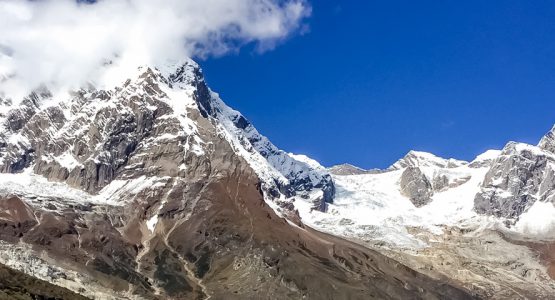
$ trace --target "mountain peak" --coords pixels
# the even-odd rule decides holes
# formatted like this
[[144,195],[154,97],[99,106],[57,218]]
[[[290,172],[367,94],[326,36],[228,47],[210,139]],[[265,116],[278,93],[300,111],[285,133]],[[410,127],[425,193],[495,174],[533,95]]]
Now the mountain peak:
[[379,173],[380,171],[376,169],[368,170],[363,169],[359,167],[347,163],[343,163],[345,164],[336,165],[329,168],[328,169],[331,174],[336,175],[353,175],[372,174]]
[[92,86],[96,89],[105,90],[111,90],[119,87],[130,80],[149,77],[153,79],[161,80],[168,84],[185,86],[196,79],[203,78],[199,65],[193,60],[188,58],[177,60],[167,60],[160,62],[139,62],[122,59],[115,61],[108,61],[98,66],[80,86],[67,87],[62,83],[49,83],[48,88],[52,90],[63,90],[84,88],[88,86]]
[[479,168],[487,166],[491,164],[502,152],[503,151],[499,150],[490,149],[481,154],[478,155],[474,160],[469,163],[469,167],[474,168]]
[[451,158],[447,159],[439,157],[433,154],[426,152],[411,150],[402,158],[389,167],[388,170],[397,170],[405,168],[410,166],[415,167],[432,167],[449,168],[453,168],[468,164],[468,162]]

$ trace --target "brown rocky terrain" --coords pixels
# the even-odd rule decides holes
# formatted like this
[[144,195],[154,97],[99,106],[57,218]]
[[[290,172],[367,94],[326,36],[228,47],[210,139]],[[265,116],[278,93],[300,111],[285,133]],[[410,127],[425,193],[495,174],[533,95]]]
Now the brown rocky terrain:
[[[142,215],[150,208],[148,203],[157,199],[146,199],[124,209],[98,206],[66,208],[56,211],[32,208],[23,200],[13,197],[1,201],[3,207],[8,207],[12,217],[5,217],[2,227],[11,229],[3,231],[3,241],[32,244],[33,253],[46,252],[50,260],[87,274],[104,288],[129,297],[136,295],[146,298],[199,299],[258,299],[264,294],[268,299],[285,298],[332,299],[467,299],[472,297],[462,290],[449,285],[446,279],[431,279],[373,251],[346,241],[291,224],[278,216],[264,202],[257,177],[242,159],[217,151],[211,161],[217,168],[210,170],[210,175],[203,182],[177,188],[173,182],[174,189],[168,196],[167,203],[159,213],[160,223],[153,234],[149,234],[144,228]],[[194,204],[186,199],[199,199]],[[136,213],[125,212],[128,208]]]
[[[466,289],[483,299],[551,299],[555,292],[555,282],[544,269],[552,263],[552,252],[546,251],[550,248],[544,244],[536,244],[520,242],[498,231],[490,230],[481,231],[465,230],[458,228],[448,228],[442,236],[435,235],[413,227],[412,232],[429,243],[429,247],[414,251],[410,251],[399,249],[393,249],[384,252],[389,256],[402,262],[418,271],[433,277],[440,275],[450,278],[458,282]],[[537,255],[543,258],[540,260],[536,259]]]
[[59,300],[67,299],[84,300],[89,299],[63,288],[35,278],[24,273],[14,270],[3,265],[0,265],[0,300],[34,300],[38,299]]
[[535,253],[536,253],[540,261],[546,266],[547,270],[547,274],[555,281],[555,242],[551,241],[547,241],[528,239],[524,239],[521,237],[516,237],[509,235],[504,235],[504,238],[510,242],[519,245],[527,246],[529,248]]

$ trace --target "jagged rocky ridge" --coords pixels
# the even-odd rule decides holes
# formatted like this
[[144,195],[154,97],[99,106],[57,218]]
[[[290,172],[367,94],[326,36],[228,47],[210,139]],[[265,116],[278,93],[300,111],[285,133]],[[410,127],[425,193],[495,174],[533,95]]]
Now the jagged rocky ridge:
[[[509,226],[517,222],[522,214],[526,213],[537,201],[555,204],[555,163],[555,126],[541,140],[537,146],[515,142],[508,142],[502,150],[488,150],[470,162],[452,159],[444,159],[425,152],[411,151],[404,157],[385,170],[376,173],[402,171],[398,184],[401,194],[410,199],[417,208],[423,206],[431,201],[434,194],[455,188],[467,182],[473,177],[478,177],[480,183],[478,190],[473,190],[467,196],[473,198],[473,211],[482,215],[498,217],[506,221]],[[474,170],[486,170],[485,174],[476,175],[470,174]],[[468,168],[468,174],[456,174],[458,170]],[[354,175],[352,174],[333,174],[337,175]]]
[[517,220],[524,213],[529,210],[536,201],[551,203],[555,204],[555,157],[553,143],[554,128],[543,137],[538,146],[512,142],[508,143],[492,164],[482,184],[480,192],[475,196],[475,208],[478,213],[507,218],[511,220]]
[[[57,180],[63,181],[90,192],[97,192],[122,173],[123,178],[147,170],[153,161],[145,162],[142,157],[158,149],[150,149],[155,142],[152,137],[175,138],[194,151],[202,151],[194,126],[184,113],[201,113],[202,117],[213,122],[240,155],[244,156],[263,180],[264,190],[275,199],[282,195],[288,198],[300,194],[304,198],[314,190],[322,190],[321,196],[316,199],[315,207],[324,211],[326,202],[331,202],[335,193],[330,174],[316,162],[305,157],[290,154],[278,149],[255,129],[242,115],[226,106],[217,95],[209,90],[197,65],[191,61],[164,74],[144,66],[138,82],[127,81],[123,86],[112,91],[78,91],[71,96],[70,100],[42,109],[43,104],[52,101],[49,91],[37,92],[24,99],[17,109],[10,110],[5,117],[1,146],[2,158],[0,168],[5,172],[17,172],[33,164],[35,173]],[[177,108],[159,84],[167,85],[169,89],[176,87],[195,100],[187,106]],[[185,161],[181,160],[171,162],[182,166]],[[180,132],[179,125],[184,125],[184,132]]]
[[444,159],[425,152],[411,151],[404,157],[385,170],[381,171],[365,172],[361,169],[353,166],[348,168],[343,165],[330,168],[330,172],[335,175],[348,175],[379,174],[384,172],[403,171],[398,183],[401,194],[410,199],[417,208],[423,206],[431,201],[434,193],[443,191],[462,185],[470,179],[470,174],[465,176],[451,176],[452,171],[465,166],[471,169],[488,169],[480,185],[480,189],[474,194],[474,210],[479,213],[508,219],[513,223],[537,201],[555,203],[554,197],[555,183],[554,172],[555,164],[555,127],[541,139],[537,146],[514,142],[510,142],[500,151],[490,150],[471,162],[452,159]]
[[553,193],[555,186],[555,182],[553,165],[555,160],[552,154],[531,146],[514,143],[509,143],[503,150],[501,154],[495,161],[486,175],[480,192],[475,197],[475,207],[477,212],[485,214],[508,218],[517,218],[531,207],[536,201],[553,202]]
[[446,278],[433,278],[422,275],[372,250],[305,227],[295,213],[295,207],[304,201],[313,211],[324,211],[335,192],[333,180],[324,168],[306,157],[289,154],[277,149],[242,116],[229,108],[206,86],[200,70],[193,61],[177,66],[142,67],[124,83],[111,90],[82,89],[67,95],[53,95],[46,89],[33,93],[16,107],[7,107],[1,121],[0,168],[5,173],[0,176],[0,262],[28,274],[67,288],[88,297],[99,299],[253,299],[263,295],[268,298],[349,299],[468,299],[474,296]]
[[198,67],[193,64],[183,65],[175,74],[170,76],[170,80],[181,80],[189,74],[195,74],[185,81],[196,88],[196,100],[201,114],[206,118],[212,118],[224,127],[229,136],[227,137],[240,154],[246,158],[264,181],[271,196],[278,198],[280,193],[287,197],[298,195],[304,198],[308,198],[308,193],[314,190],[320,190],[321,194],[315,204],[317,209],[325,210],[325,203],[332,201],[335,192],[333,182],[329,173],[317,162],[305,156],[287,153],[279,149],[264,136],[259,133],[256,129],[243,115],[224,104],[217,94],[209,90]]

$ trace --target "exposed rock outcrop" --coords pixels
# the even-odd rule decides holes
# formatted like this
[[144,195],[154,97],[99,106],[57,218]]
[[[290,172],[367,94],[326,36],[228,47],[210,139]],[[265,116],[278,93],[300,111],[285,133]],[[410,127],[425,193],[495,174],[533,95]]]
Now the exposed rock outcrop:
[[433,173],[432,180],[431,179],[432,188],[433,192],[441,192],[453,188],[455,188],[467,182],[471,179],[471,175],[467,174],[453,174],[440,170]]
[[554,201],[555,175],[555,159],[552,154],[537,147],[511,142],[505,146],[501,153],[493,163],[482,184],[481,190],[475,197],[475,209],[478,213],[507,218],[516,218],[532,206],[535,201]]
[[412,203],[417,207],[421,207],[429,203],[433,194],[433,190],[432,185],[427,178],[418,167],[409,166],[405,169],[401,175],[400,184],[401,193],[405,196],[409,198]]

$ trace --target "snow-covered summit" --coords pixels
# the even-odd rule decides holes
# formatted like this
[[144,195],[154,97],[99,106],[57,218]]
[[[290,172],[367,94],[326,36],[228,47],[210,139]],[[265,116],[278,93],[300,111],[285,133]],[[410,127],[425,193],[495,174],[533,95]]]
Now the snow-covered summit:
[[[238,112],[228,107],[217,95],[209,89],[199,66],[190,59],[151,66],[146,65],[136,66],[132,68],[113,65],[104,66],[103,84],[90,84],[85,88],[68,93],[54,95],[47,90],[33,93],[18,104],[9,106],[1,121],[0,169],[4,172],[18,172],[27,168],[33,168],[34,172],[51,180],[61,181],[94,194],[115,180],[126,180],[149,176],[174,176],[187,171],[188,154],[205,157],[212,151],[214,137],[204,138],[209,123],[217,129],[218,135],[249,163],[261,180],[263,189],[268,197],[274,199],[284,199],[299,195],[308,198],[315,193],[321,195],[311,200],[316,208],[325,210],[325,203],[332,201],[334,193],[333,181],[327,170],[316,162],[304,156],[294,155],[278,149]],[[177,155],[165,170],[155,170],[154,166],[160,167],[153,156],[169,143]],[[107,86],[111,89],[101,89]]]
[[328,169],[332,174],[337,175],[357,175],[362,174],[377,173],[382,172],[382,171],[378,169],[366,170],[356,166],[347,163],[343,163],[345,164],[336,165],[329,168]]
[[549,133],[538,146],[521,143],[510,142],[501,150],[489,150],[479,155],[470,163],[461,160],[441,158],[427,152],[411,151],[383,173],[368,173],[349,165],[340,165],[330,169],[336,184],[337,194],[327,213],[301,211],[301,215],[306,222],[324,231],[366,241],[375,240],[402,247],[421,248],[425,243],[407,232],[407,228],[414,227],[437,233],[442,232],[444,227],[457,226],[479,228],[502,228],[516,234],[526,234],[530,237],[546,238],[547,234],[555,231],[552,221],[544,218],[555,210],[555,154],[545,149],[549,144]]
[[197,76],[194,82],[197,87],[197,101],[201,114],[206,117],[213,119],[231,144],[251,165],[266,184],[270,193],[275,196],[281,194],[287,198],[299,195],[303,198],[313,198],[313,191],[320,191],[320,195],[313,199],[315,209],[324,210],[326,203],[332,202],[335,190],[331,176],[327,170],[317,162],[303,155],[296,155],[279,149],[266,137],[260,134],[256,128],[239,112],[226,105],[217,94],[207,88],[201,73],[198,68],[193,70]]
[[385,172],[365,173],[345,173],[339,174],[332,172],[337,191],[335,201],[329,205],[327,213],[314,212],[310,213],[300,210],[301,216],[305,222],[317,228],[331,233],[356,239],[400,247],[417,248],[425,247],[426,243],[420,240],[406,230],[414,226],[434,233],[441,233],[444,226],[453,226],[477,216],[473,209],[473,197],[479,190],[479,186],[488,169],[486,165],[479,168],[471,168],[466,164],[460,162],[458,167],[432,154],[412,151],[409,155],[409,164],[396,164],[397,169],[391,169]]
[[500,155],[502,151],[500,150],[498,150],[490,149],[479,155],[471,162],[479,162],[490,161],[495,159]]
[[489,165],[500,155],[502,151],[498,150],[490,149],[479,155],[473,160],[469,163],[469,167],[474,168],[478,168],[483,167]]
[[411,150],[402,158],[389,167],[388,170],[397,170],[405,168],[409,166],[418,167],[430,167],[449,168],[453,168],[468,164],[468,162],[451,158],[447,159],[439,157],[433,154],[427,152],[415,151]]

